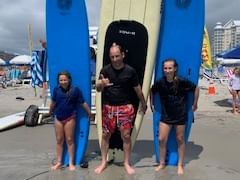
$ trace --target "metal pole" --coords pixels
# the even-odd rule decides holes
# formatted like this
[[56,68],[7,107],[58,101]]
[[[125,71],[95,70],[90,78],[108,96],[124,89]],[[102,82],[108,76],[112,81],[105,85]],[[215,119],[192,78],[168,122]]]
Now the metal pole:
[[[33,47],[32,38],[32,31],[31,24],[29,24],[28,29],[28,35],[29,49],[29,54],[32,58],[32,51]],[[34,90],[35,98],[37,95],[36,86],[35,88],[34,86]]]

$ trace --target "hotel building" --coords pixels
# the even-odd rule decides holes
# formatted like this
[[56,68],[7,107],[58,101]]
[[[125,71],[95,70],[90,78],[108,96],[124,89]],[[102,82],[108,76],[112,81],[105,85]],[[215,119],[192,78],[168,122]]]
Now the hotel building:
[[222,52],[238,46],[240,46],[240,20],[230,20],[224,25],[220,22],[218,22],[214,28],[213,45],[213,56],[214,56]]

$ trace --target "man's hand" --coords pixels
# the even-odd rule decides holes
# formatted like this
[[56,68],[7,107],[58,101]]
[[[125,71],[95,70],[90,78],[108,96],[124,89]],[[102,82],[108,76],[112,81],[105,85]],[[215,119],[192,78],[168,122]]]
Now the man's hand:
[[96,86],[96,90],[99,92],[103,91],[105,87],[108,87],[113,85],[114,84],[109,82],[111,81],[107,78],[105,78],[103,74],[100,74],[100,79],[97,81]]
[[147,109],[147,104],[146,103],[142,104],[141,102],[141,105],[140,112],[144,113],[144,115]]
[[91,113],[89,116],[89,121],[95,121],[95,115]]
[[104,87],[112,86],[114,84],[109,82],[111,81],[107,78],[105,78],[103,74],[100,74],[100,79],[101,77],[100,82],[101,80],[101,85],[104,89]]

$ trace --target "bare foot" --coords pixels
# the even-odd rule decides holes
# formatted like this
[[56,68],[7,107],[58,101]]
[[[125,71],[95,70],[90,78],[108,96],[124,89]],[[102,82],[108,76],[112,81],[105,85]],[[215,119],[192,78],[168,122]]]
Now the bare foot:
[[106,163],[103,163],[97,167],[94,171],[96,174],[101,174],[104,170],[106,167]]
[[237,115],[239,113],[237,111],[233,111],[233,114]]
[[75,165],[71,164],[69,166],[69,170],[71,171],[75,171],[76,169]]
[[133,169],[129,164],[124,164],[125,169],[129,175],[131,175],[135,173],[134,167]]
[[59,162],[57,163],[51,167],[51,170],[56,170],[61,168],[62,166],[63,165]]
[[155,171],[159,171],[164,169],[166,167],[165,164],[159,164],[155,169]]
[[178,165],[178,172],[177,170],[178,175],[183,175],[184,174],[184,170],[183,165]]

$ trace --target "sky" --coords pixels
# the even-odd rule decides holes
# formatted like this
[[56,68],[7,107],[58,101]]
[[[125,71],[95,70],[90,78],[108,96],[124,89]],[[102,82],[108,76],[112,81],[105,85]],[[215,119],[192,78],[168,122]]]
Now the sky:
[[[29,25],[31,25],[32,39],[33,45],[33,49],[40,49],[39,39],[45,39],[45,0],[0,0],[0,50],[13,53],[24,54],[29,54]],[[227,23],[231,19],[240,20],[240,15],[239,10],[240,4],[240,0],[205,0],[205,20],[211,37],[213,28],[217,22]],[[98,26],[100,9],[101,4],[101,0],[85,0],[87,8],[89,25],[92,26]]]

